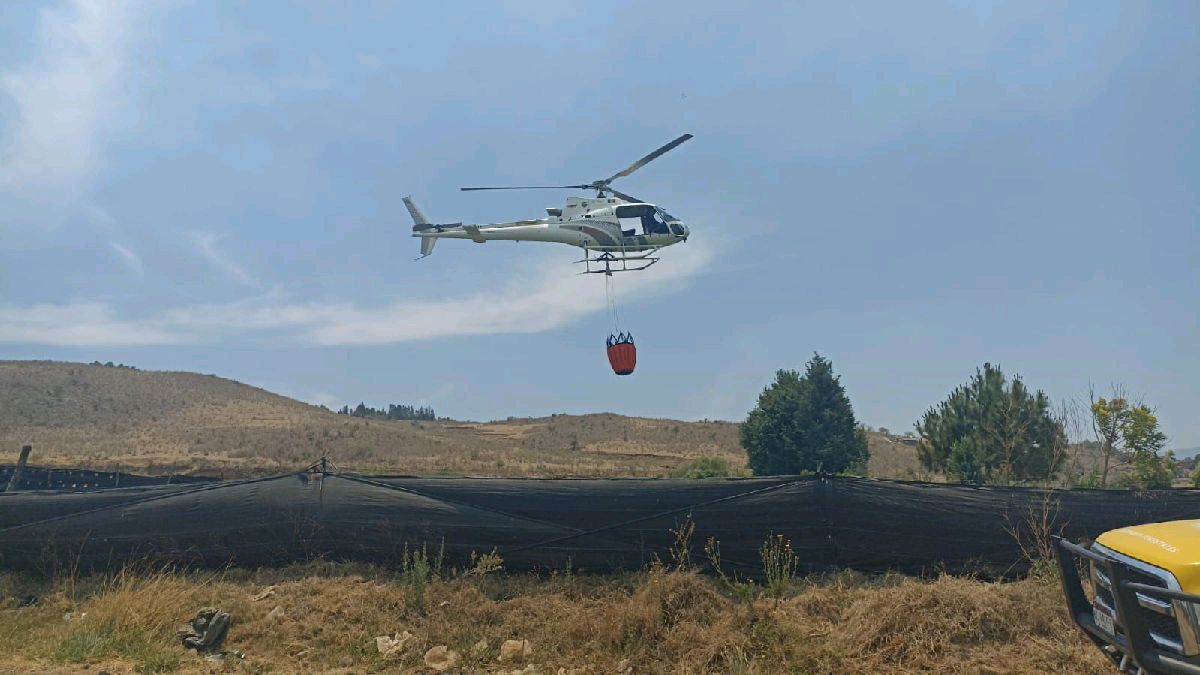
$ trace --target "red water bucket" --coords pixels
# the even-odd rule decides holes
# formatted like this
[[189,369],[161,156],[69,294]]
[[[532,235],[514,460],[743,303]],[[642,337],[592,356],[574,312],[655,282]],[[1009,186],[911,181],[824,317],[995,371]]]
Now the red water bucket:
[[636,367],[636,349],[631,335],[622,334],[618,336],[610,336],[607,342],[607,353],[610,364],[615,374],[620,375],[630,375]]

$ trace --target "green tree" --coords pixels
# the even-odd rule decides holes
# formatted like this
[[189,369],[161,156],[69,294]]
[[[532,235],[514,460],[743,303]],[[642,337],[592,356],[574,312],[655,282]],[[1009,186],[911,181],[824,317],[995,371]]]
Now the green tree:
[[867,438],[864,429],[856,422],[851,404],[829,360],[814,353],[803,375],[793,370],[778,370],[774,383],[764,389],[754,410],[750,412],[741,429],[741,442],[747,453],[750,467],[756,475],[777,475],[821,470],[832,473],[839,473],[851,468],[864,468],[868,457]]
[[1093,428],[1101,444],[1103,463],[1100,481],[1101,488],[1107,486],[1110,460],[1118,448],[1121,441],[1123,428],[1128,424],[1130,411],[1130,407],[1127,400],[1119,391],[1114,391],[1114,396],[1108,400],[1102,397],[1097,400],[1093,400],[1090,406]]
[[1160,456],[1155,453],[1136,453],[1133,457],[1133,466],[1129,478],[1130,486],[1145,489],[1163,489],[1170,488],[1176,474],[1176,461],[1173,451],[1167,451],[1166,455]]
[[985,362],[968,383],[955,389],[945,401],[927,411],[916,427],[919,435],[918,454],[920,462],[926,470],[941,471],[962,482],[978,484],[989,483],[1011,484],[1015,482],[1047,479],[1053,477],[1061,467],[1066,455],[1067,438],[1063,424],[1053,415],[1050,401],[1043,392],[1030,393],[1018,375],[1010,383],[999,368]]
[[1111,456],[1120,454],[1133,465],[1131,472],[1120,484],[1147,489],[1169,487],[1175,475],[1175,462],[1173,454],[1169,452],[1164,456],[1158,455],[1166,443],[1166,435],[1158,428],[1158,420],[1149,407],[1143,404],[1131,405],[1119,388],[1115,388],[1113,397],[1108,399],[1102,397],[1093,401],[1090,407],[1093,427],[1101,444],[1103,456],[1103,467],[1101,475],[1101,486],[1106,486]]
[[1130,408],[1126,423],[1122,430],[1122,441],[1133,462],[1131,477],[1134,486],[1145,489],[1169,488],[1175,476],[1175,461],[1173,453],[1168,451],[1165,456],[1159,456],[1159,452],[1165,445],[1167,436],[1159,430],[1157,417],[1144,404]]

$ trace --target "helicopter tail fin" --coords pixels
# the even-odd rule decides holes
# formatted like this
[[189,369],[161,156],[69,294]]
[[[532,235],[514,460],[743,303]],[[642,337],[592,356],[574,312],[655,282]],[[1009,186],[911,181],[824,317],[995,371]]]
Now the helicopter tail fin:
[[[414,236],[420,236],[423,232],[435,229],[434,227],[415,204],[410,197],[404,197],[403,201],[414,223],[413,228]],[[429,256],[432,252],[437,240],[436,236],[421,236],[421,257]]]
[[414,223],[413,232],[432,228],[432,224],[428,220],[415,204],[410,197],[404,197],[403,201]]

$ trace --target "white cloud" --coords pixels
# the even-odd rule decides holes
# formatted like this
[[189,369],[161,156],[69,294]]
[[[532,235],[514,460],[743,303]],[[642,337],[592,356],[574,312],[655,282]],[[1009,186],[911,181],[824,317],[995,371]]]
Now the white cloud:
[[57,200],[83,193],[100,156],[102,127],[113,110],[118,79],[124,66],[128,3],[109,3],[96,0],[73,0],[62,6],[41,11],[35,42],[38,55],[26,65],[0,75],[0,92],[12,98],[16,111],[15,119],[4,131],[6,137],[0,151],[0,188],[18,190],[26,199]]
[[141,346],[175,344],[187,341],[187,337],[151,321],[118,319],[106,304],[85,302],[60,305],[41,304],[21,307],[0,304],[0,342],[76,347],[109,346]]
[[[363,307],[342,303],[294,303],[275,293],[224,304],[195,305],[171,309],[154,316],[136,320],[120,320],[109,306],[95,303],[22,307],[0,305],[0,342],[65,345],[136,345],[216,342],[249,338],[292,339],[299,343],[326,346],[391,344],[431,339],[509,333],[534,333],[555,329],[606,309],[603,275],[575,275],[559,263],[552,263],[534,267],[503,285],[482,290],[460,297],[408,300],[377,307]],[[688,280],[704,269],[713,258],[712,243],[695,242],[673,247],[659,264],[643,272],[616,275],[621,302],[641,301],[683,291]]]
[[218,244],[224,235],[208,232],[193,232],[189,235],[197,250],[204,259],[223,272],[230,278],[240,284],[252,288],[261,288],[261,283],[233,260],[230,256],[219,249]]

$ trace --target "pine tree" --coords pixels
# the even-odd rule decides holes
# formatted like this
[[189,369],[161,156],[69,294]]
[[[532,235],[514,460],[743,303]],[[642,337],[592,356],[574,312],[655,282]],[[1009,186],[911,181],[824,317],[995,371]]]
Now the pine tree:
[[968,383],[955,389],[945,401],[927,411],[916,427],[921,437],[918,446],[919,460],[925,469],[942,472],[964,483],[1004,483],[1048,479],[1058,471],[1064,459],[1067,440],[1063,426],[1051,413],[1050,401],[1041,390],[1032,395],[1017,375],[1009,383],[1001,370],[986,362]]
[[815,354],[808,363],[803,376],[792,370],[778,370],[774,383],[765,389],[741,429],[741,442],[747,453],[751,469],[757,475],[793,474],[805,471],[843,472],[850,468],[864,467],[868,456],[866,433],[856,422],[851,404],[829,360]]

